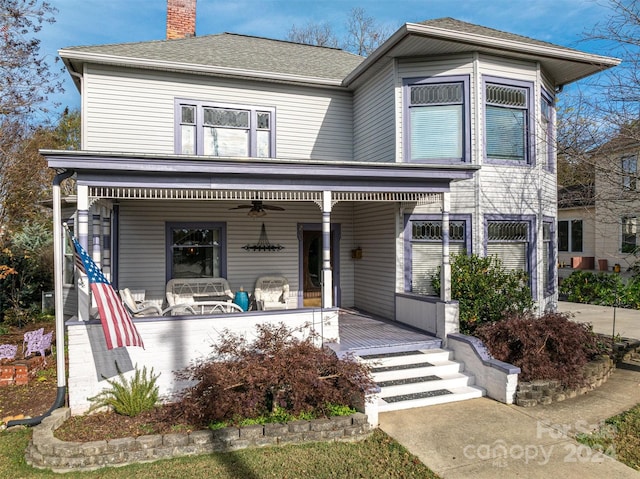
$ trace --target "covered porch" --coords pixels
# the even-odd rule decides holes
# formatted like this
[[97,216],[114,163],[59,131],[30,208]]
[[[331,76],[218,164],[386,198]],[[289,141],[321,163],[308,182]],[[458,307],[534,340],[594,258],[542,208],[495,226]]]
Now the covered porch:
[[[343,343],[338,325],[338,307],[366,310],[386,319],[403,322],[407,298],[401,299],[405,284],[400,233],[404,214],[419,205],[431,204],[441,212],[443,229],[442,296],[425,302],[409,297],[409,316],[444,315],[434,323],[443,325],[456,307],[450,301],[448,248],[449,182],[470,177],[474,167],[456,165],[440,167],[425,165],[224,159],[44,151],[50,166],[60,171],[57,182],[74,173],[77,187],[77,208],[73,224],[74,234],[117,289],[143,290],[145,299],[166,307],[166,284],[176,276],[171,228],[218,229],[218,246],[212,240],[211,268],[204,276],[223,276],[234,290],[253,291],[256,278],[265,274],[287,277],[291,293],[283,310],[134,318],[147,350],[135,348],[107,351],[102,345],[98,323],[91,317],[92,301],[86,279],[81,276],[76,280],[77,312],[67,326],[69,333],[69,386],[72,408],[83,410],[87,399],[104,387],[104,378],[116,374],[115,363],[124,372],[147,364],[163,374],[160,383],[163,394],[170,394],[184,386],[175,382],[172,372],[207,354],[211,342],[224,329],[250,334],[257,324],[282,322],[306,335],[311,330],[318,335],[320,343]],[[317,282],[320,303],[305,302],[309,269],[305,231],[317,239]],[[265,217],[247,215],[239,206],[257,202],[278,206]],[[263,223],[270,243],[278,248],[253,248],[260,243]],[[59,219],[55,224],[57,237],[63,238]],[[60,218],[60,204],[54,204],[54,217]],[[447,331],[435,329],[432,333],[444,338]],[[56,292],[63,281],[56,278]],[[350,337],[365,333],[364,328]]]

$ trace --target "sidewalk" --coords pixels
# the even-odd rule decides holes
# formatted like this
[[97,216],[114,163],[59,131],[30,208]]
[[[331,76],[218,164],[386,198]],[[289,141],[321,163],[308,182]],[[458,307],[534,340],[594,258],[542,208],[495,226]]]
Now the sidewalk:
[[629,361],[619,366],[605,384],[585,395],[550,405],[527,408],[504,404],[485,398],[380,414],[380,428],[399,442],[431,469],[445,479],[459,479],[537,478],[560,477],[587,479],[594,478],[640,478],[640,473],[610,458],[597,453],[573,440],[573,435],[595,429],[601,422],[640,403],[640,361]]
[[611,336],[614,331],[614,312],[615,314],[615,334],[628,338],[640,339],[640,311],[631,309],[615,308],[608,306],[600,306],[587,304],[564,302],[558,302],[558,311],[572,314],[575,321],[592,323],[594,332]]

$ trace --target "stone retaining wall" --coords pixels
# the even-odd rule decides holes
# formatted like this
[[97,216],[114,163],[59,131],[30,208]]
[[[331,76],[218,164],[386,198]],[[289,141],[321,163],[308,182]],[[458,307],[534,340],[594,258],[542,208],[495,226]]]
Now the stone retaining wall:
[[56,472],[83,471],[93,470],[108,466],[120,466],[135,463],[146,462],[183,456],[232,451],[251,447],[272,446],[322,441],[357,441],[368,437],[372,432],[366,414],[356,413],[352,415],[307,421],[297,421],[284,424],[270,424],[239,427],[229,427],[213,431],[203,430],[190,433],[181,433],[141,436],[137,438],[127,438],[89,442],[65,442],[54,437],[54,431],[64,423],[71,415],[69,409],[63,408],[55,411],[33,430],[33,436],[26,452],[26,460],[29,465],[42,469],[50,469]]
[[519,381],[516,393],[515,405],[525,407],[530,407],[558,402],[584,394],[602,385],[609,377],[615,369],[615,361],[607,356],[604,356],[599,359],[592,361],[585,365],[585,376],[587,380],[587,384],[582,387],[574,389],[567,389],[557,380],[536,380],[528,382]]

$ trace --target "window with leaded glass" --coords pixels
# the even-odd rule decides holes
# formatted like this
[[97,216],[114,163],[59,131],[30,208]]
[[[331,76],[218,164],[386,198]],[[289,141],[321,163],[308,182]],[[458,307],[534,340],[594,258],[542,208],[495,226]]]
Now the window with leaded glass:
[[522,82],[513,83],[509,82],[502,83],[486,80],[485,85],[485,140],[486,156],[488,160],[495,160],[505,162],[529,162],[529,137],[530,121],[529,116],[531,87]]
[[[419,294],[428,295],[436,294],[432,285],[432,278],[442,263],[442,242],[443,236],[442,221],[437,219],[414,219],[409,221],[408,236],[408,244],[411,261],[407,263],[407,273],[406,277],[411,279],[406,286],[408,291]],[[450,255],[464,253],[467,249],[467,220],[452,219],[449,223],[449,247]]]
[[528,260],[529,248],[529,232],[530,226],[528,221],[491,220],[487,222],[487,256],[495,256],[499,258],[506,269],[529,271],[529,264]]
[[408,109],[407,118],[408,124],[406,146],[408,151],[407,160],[416,162],[425,161],[467,161],[469,148],[468,117],[468,77],[459,77],[433,78],[405,81],[405,99]]
[[259,108],[229,105],[208,104],[203,102],[196,102],[176,100],[176,111],[179,122],[179,129],[176,135],[176,153],[185,154],[227,157],[255,157],[264,158],[275,157],[274,108]]
[[181,278],[218,277],[225,276],[224,265],[224,250],[225,246],[224,225],[219,223],[183,223],[173,223],[167,225],[167,240],[168,258],[167,262],[168,272],[168,279]]

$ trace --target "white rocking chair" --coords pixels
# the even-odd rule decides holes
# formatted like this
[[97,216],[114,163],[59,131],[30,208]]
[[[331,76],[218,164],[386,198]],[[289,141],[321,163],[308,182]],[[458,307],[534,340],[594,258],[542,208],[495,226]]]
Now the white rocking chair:
[[170,306],[164,310],[154,303],[149,301],[136,301],[133,296],[129,288],[124,288],[119,291],[120,296],[126,309],[135,317],[150,316],[163,316],[169,312],[174,312],[182,310],[182,312],[190,314],[196,314],[192,307],[187,304],[178,304]]

